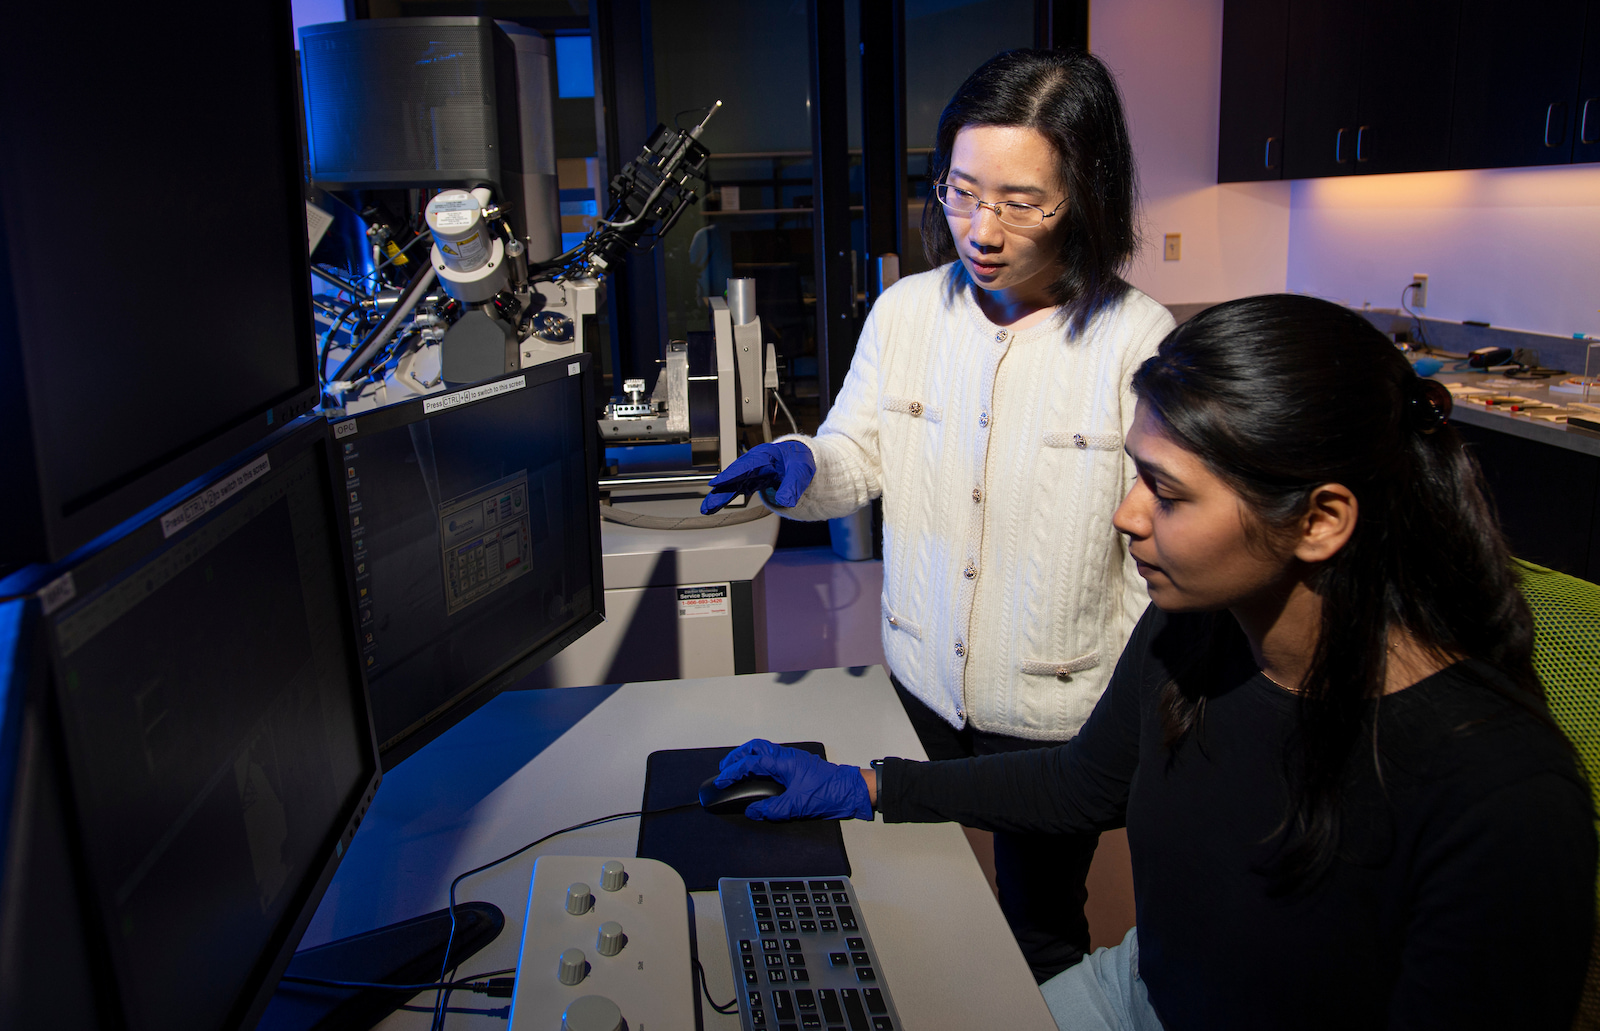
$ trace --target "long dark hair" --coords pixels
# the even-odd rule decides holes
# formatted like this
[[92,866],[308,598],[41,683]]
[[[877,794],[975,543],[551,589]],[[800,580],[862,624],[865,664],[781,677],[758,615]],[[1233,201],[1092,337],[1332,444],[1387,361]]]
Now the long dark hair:
[[[959,130],[974,125],[1034,128],[1048,139],[1058,157],[1058,176],[1068,196],[1060,215],[1067,224],[1059,256],[1060,273],[1051,288],[1054,302],[1065,308],[1069,331],[1079,332],[1100,310],[1120,298],[1128,288],[1120,275],[1138,245],[1135,221],[1136,183],[1133,155],[1117,87],[1108,69],[1096,58],[1083,52],[1018,49],[1001,53],[976,70],[954,94],[941,115],[929,170],[931,184],[942,182],[950,170],[952,150]],[[942,207],[931,190],[922,215],[923,248],[931,265],[938,266],[958,256]]]
[[[1493,666],[1524,696],[1543,697],[1532,663],[1533,625],[1499,527],[1482,486],[1479,470],[1446,420],[1448,392],[1419,378],[1390,341],[1358,314],[1326,301],[1294,295],[1267,295],[1225,303],[1206,310],[1172,332],[1133,376],[1132,389],[1158,417],[1166,434],[1199,457],[1244,500],[1265,535],[1293,524],[1306,510],[1316,485],[1340,482],[1357,496],[1358,522],[1349,541],[1309,582],[1322,601],[1320,632],[1312,661],[1298,697],[1298,768],[1290,768],[1291,800],[1277,872],[1280,887],[1292,890],[1312,885],[1331,864],[1338,846],[1341,789],[1372,700],[1384,690],[1390,629],[1402,628],[1438,659],[1473,658]],[[1204,707],[1204,679],[1179,675],[1164,690],[1160,706],[1169,748],[1193,731]],[[1216,668],[1201,655],[1196,666]]]

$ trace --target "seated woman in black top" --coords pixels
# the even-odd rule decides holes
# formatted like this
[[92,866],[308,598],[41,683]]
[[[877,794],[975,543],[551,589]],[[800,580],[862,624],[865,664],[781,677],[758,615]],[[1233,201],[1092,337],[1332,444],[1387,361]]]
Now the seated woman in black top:
[[1109,688],[1079,736],[1058,748],[932,763],[891,759],[862,771],[754,740],[728,755],[720,780],[767,773],[788,785],[785,793],[749,808],[751,818],[883,815],[888,822],[952,820],[989,830],[1067,832],[1128,826],[1139,925],[1118,948],[1099,951],[1041,987],[1058,1023],[1069,1028],[1566,1028],[1584,976],[1593,917],[1596,843],[1588,790],[1568,743],[1550,719],[1530,659],[1534,629],[1474,466],[1448,422],[1449,393],[1417,377],[1391,343],[1361,317],[1330,302],[1270,295],[1218,305],[1173,331],[1133,380],[1140,403],[1126,446],[1140,473],[1115,516],[1154,600],[1126,648]]

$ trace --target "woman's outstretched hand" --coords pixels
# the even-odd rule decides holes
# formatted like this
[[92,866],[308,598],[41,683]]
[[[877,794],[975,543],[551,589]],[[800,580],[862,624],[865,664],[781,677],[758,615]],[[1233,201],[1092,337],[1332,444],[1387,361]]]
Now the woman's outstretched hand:
[[715,784],[719,789],[751,775],[769,776],[786,786],[783,793],[749,805],[744,814],[749,818],[759,820],[785,820],[801,818],[856,819],[873,820],[873,809],[862,770],[856,767],[830,763],[807,751],[777,745],[764,739],[754,739],[734,749],[721,760]]
[[808,446],[796,439],[756,445],[737,458],[711,480],[709,486],[715,489],[703,500],[701,514],[710,514],[719,510],[740,494],[746,495],[759,491],[770,491],[767,499],[779,507],[787,508],[795,505],[815,475],[815,460]]

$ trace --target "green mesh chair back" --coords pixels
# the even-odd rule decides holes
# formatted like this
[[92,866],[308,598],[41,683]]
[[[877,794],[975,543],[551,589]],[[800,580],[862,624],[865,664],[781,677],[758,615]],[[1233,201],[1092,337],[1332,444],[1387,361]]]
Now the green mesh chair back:
[[[1550,710],[1579,753],[1594,794],[1596,811],[1600,813],[1600,585],[1518,560],[1523,592],[1533,614],[1536,638],[1533,664],[1542,682]],[[1596,936],[1575,1029],[1600,1029],[1600,918],[1596,921]],[[1597,903],[1600,903],[1600,883],[1597,883]]]

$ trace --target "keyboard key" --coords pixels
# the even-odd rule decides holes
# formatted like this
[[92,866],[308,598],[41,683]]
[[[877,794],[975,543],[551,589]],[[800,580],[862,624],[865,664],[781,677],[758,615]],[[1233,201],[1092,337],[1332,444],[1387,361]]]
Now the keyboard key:
[[825,893],[813,893],[812,900],[815,904],[827,904],[829,901],[829,896]]
[[782,954],[770,953],[765,956],[766,966],[770,968],[781,967],[784,965]]
[[774,933],[774,924],[770,921],[758,921],[758,933]]
[[796,1015],[793,1005],[791,993],[786,990],[777,990],[772,993],[774,1010],[776,1018],[781,1021],[794,1021]]
[[742,965],[744,969],[753,969],[755,966],[754,955],[745,955],[741,957],[742,961]]
[[871,967],[865,966],[855,968],[855,973],[859,982],[874,982],[876,979],[875,971]]
[[754,1027],[764,1027],[766,1020],[764,1010],[757,1008],[751,1010],[751,1022]]
[[802,983],[809,983],[809,975],[807,970],[802,967],[798,967],[790,971],[790,977],[793,982]]
[[847,893],[841,891],[832,893],[832,902],[836,904],[849,904],[851,901]]
[[769,969],[767,973],[769,983],[777,984],[787,982],[787,975],[785,970],[781,969]]
[[787,958],[791,967],[802,967],[805,965],[804,954],[797,952],[788,954]]
[[856,989],[842,989],[840,994],[852,1031],[866,1031],[869,1027],[867,1016],[863,1008],[859,994]]
[[816,1006],[815,997],[815,993],[810,990],[797,990],[794,994],[796,1004],[801,1011],[815,1010]]
[[772,896],[773,905],[787,905],[789,901],[788,895],[784,893],[774,893]]
[[751,991],[747,993],[748,1005],[753,1009],[758,1008],[762,1005],[761,994],[759,991]]
[[828,919],[824,919],[818,922],[822,932],[827,933],[836,933],[838,929],[837,923],[833,920]]
[[741,953],[751,953],[751,942],[748,940],[740,940],[740,949]]
[[755,894],[753,893],[751,897],[752,904],[758,906],[765,906],[770,904],[767,894]]
[[816,908],[816,916],[819,918],[833,918],[835,915],[834,910],[828,906],[820,906]]
[[754,907],[754,911],[755,917],[759,920],[770,920],[774,917],[771,908],[765,907]]
[[818,997],[824,1017],[829,1023],[840,1023],[845,1019],[838,1002],[836,992],[830,989],[825,989],[818,992]]
[[800,932],[809,934],[816,933],[817,927],[815,921],[809,920],[800,920],[798,924]]
[[865,950],[865,945],[864,938],[852,936],[846,939],[847,948],[853,951]]
[[872,961],[868,953],[864,951],[851,952],[851,959],[852,963],[858,966],[865,965],[869,965]]
[[802,1014],[802,1028],[808,1031],[820,1031],[822,1024],[820,1018],[813,1014]]
[[778,920],[778,933],[790,934],[797,933],[797,926],[793,920]]
[[867,988],[862,990],[863,998],[869,1013],[877,1015],[888,1014],[887,1005],[884,1001],[881,989],[875,988]]
[[829,954],[830,965],[836,967],[849,965],[849,955],[842,952],[834,952]]
[[799,1024],[788,1023],[786,1024],[780,1024],[778,1031],[800,1031]]
[[795,907],[795,916],[800,919],[814,919],[814,914],[812,908],[808,906]]
[[753,893],[761,893],[767,891],[764,882],[756,881],[751,881],[749,884],[749,890]]
[[752,985],[758,983],[757,973],[753,970],[746,970],[745,975],[746,983]]
[[773,892],[783,891],[788,892],[797,891],[803,891],[807,890],[807,884],[803,881],[773,881],[769,883]]
[[802,947],[800,940],[793,938],[789,938],[782,941],[784,951],[792,952],[800,951]]
[[787,907],[778,907],[776,911],[776,918],[781,919],[794,919],[794,914],[791,908]]
[[840,880],[835,879],[824,882],[826,886],[826,890],[844,890],[844,882]]
[[891,1019],[886,1016],[878,1016],[873,1018],[872,1023],[873,1031],[896,1031]]
[[842,929],[846,931],[858,931],[859,929],[853,909],[847,906],[839,906],[837,909],[837,915]]

